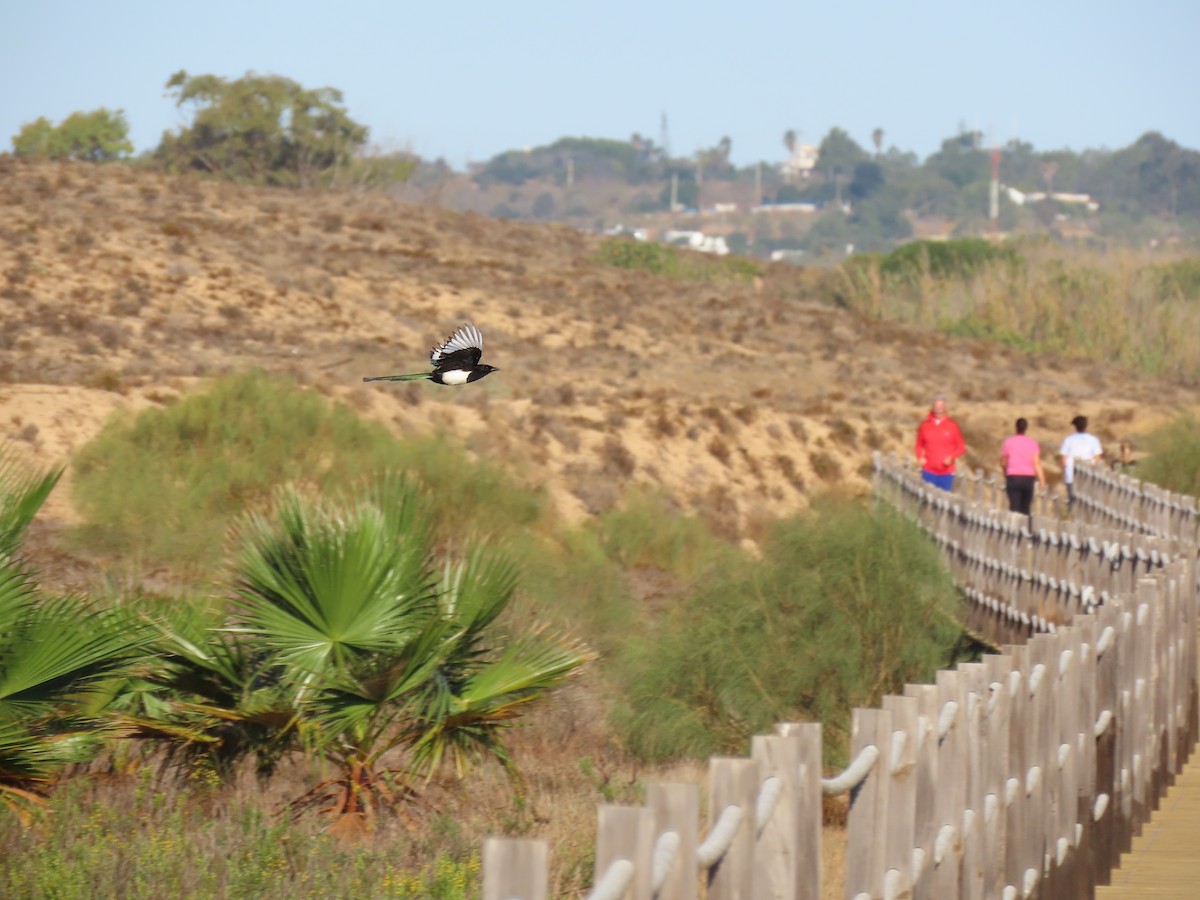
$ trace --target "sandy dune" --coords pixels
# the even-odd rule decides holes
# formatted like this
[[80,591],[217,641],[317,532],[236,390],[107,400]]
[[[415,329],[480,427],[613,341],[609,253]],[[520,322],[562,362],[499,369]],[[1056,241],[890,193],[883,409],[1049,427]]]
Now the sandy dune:
[[[654,485],[734,538],[756,539],[770,520],[801,508],[813,491],[832,486],[865,491],[872,449],[908,451],[914,429],[934,390],[946,390],[973,452],[969,461],[991,465],[1014,417],[1025,414],[1050,457],[1078,411],[1089,415],[1106,442],[1143,433],[1196,398],[1183,389],[1093,364],[1030,356],[970,339],[954,339],[863,318],[818,302],[813,273],[773,266],[757,284],[743,281],[687,282],[600,265],[592,259],[602,238],[555,226],[512,224],[369,196],[274,191],[143,172],[127,166],[31,163],[0,156],[0,435],[41,465],[67,460],[107,419],[170,400],[208,376],[255,366],[294,377],[400,432],[435,429],[457,435],[482,457],[503,462],[532,483],[545,484],[562,514],[572,520],[608,509],[633,484]],[[426,383],[363,385],[361,376],[424,369],[430,346],[468,319],[486,333],[486,360],[503,371],[474,386],[446,389]],[[69,490],[59,490],[45,514],[54,522],[70,522]]]

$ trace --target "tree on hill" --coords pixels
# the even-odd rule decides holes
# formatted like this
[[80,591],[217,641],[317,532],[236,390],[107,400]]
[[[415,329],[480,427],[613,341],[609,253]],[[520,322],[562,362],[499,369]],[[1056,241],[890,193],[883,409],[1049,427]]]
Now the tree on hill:
[[1184,148],[1157,132],[1148,132],[1128,147],[1113,153],[1100,168],[1096,193],[1102,203],[1111,203],[1126,212],[1136,215],[1155,215],[1200,217],[1200,153]]
[[870,162],[870,157],[864,149],[853,140],[845,130],[835,127],[823,139],[818,149],[818,158],[816,167],[820,172],[849,175],[859,163]]
[[249,73],[241,79],[229,80],[213,75],[190,76],[181,69],[165,85],[179,107],[190,106],[194,111],[192,124],[175,134],[165,133],[154,157],[170,171],[202,170],[235,180],[269,184],[309,186],[332,169],[351,163],[355,150],[366,142],[368,129],[351,119],[342,105],[342,93],[334,88],[307,89],[285,77]]
[[960,189],[965,187],[973,182],[990,180],[990,163],[989,154],[980,148],[981,136],[979,132],[970,132],[963,130],[957,135],[944,140],[939,151],[928,158],[924,167],[929,173],[942,177]]
[[617,181],[633,185],[644,184],[660,177],[660,166],[652,144],[637,134],[629,141],[589,138],[563,138],[551,144],[526,150],[507,151],[492,158],[475,173],[476,181],[485,186],[498,183],[519,186],[531,181],[542,180],[565,181],[569,165],[574,181],[612,182]]
[[851,182],[848,189],[849,196],[856,201],[865,199],[874,194],[884,187],[885,179],[882,167],[877,162],[860,162],[855,165]]
[[128,136],[129,127],[123,110],[110,111],[104,107],[90,112],[74,112],[57,126],[44,117],[24,125],[18,135],[11,139],[15,155],[59,159],[70,159],[97,162],[111,161],[126,157],[134,151]]

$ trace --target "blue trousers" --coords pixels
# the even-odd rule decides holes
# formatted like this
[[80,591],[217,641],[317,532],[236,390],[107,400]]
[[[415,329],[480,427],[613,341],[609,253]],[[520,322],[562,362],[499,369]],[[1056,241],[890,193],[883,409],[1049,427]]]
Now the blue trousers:
[[923,469],[921,474],[924,481],[933,485],[947,492],[951,491],[953,486],[954,474],[950,473],[942,475],[935,474]]

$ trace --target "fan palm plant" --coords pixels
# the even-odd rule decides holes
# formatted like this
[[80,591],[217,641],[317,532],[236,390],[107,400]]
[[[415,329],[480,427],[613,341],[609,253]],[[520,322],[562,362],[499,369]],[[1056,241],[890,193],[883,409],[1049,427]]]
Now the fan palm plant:
[[24,531],[56,483],[62,471],[30,475],[10,456],[0,453],[0,801],[26,820],[58,773],[69,764],[89,759],[100,749],[105,730],[99,721],[87,714],[86,693],[131,661],[144,641],[146,632],[121,610],[97,608],[74,598],[44,597],[16,556]]
[[[243,522],[244,549],[237,568],[238,595],[243,606],[236,632],[268,647],[295,693],[301,736],[309,747],[336,766],[339,775],[300,799],[335,815],[339,830],[365,827],[379,808],[411,794],[418,779],[450,760],[459,776],[474,757],[489,756],[508,764],[502,735],[524,707],[564,681],[588,659],[586,649],[538,632],[505,643],[495,624],[517,587],[512,564],[483,550],[436,569],[413,487],[391,476],[342,506],[307,501],[294,491],[281,495],[273,518],[253,514]],[[395,750],[396,764],[387,769],[382,758]]]
[[146,656],[131,677],[107,684],[106,712],[125,727],[129,736],[147,743],[166,765],[177,765],[190,774],[204,770],[223,778],[231,774],[240,761],[253,756],[260,778],[271,775],[281,758],[296,746],[295,713],[290,691],[280,680],[277,666],[265,650],[224,630],[227,612],[224,605],[193,598],[156,608],[147,616],[153,636]]

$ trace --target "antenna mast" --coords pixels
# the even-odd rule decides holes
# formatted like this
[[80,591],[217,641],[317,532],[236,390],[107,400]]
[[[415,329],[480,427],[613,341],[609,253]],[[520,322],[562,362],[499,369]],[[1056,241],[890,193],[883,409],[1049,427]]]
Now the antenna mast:
[[991,152],[991,179],[989,195],[989,216],[992,234],[998,233],[999,197],[999,187],[1001,152],[999,146],[993,145]]

